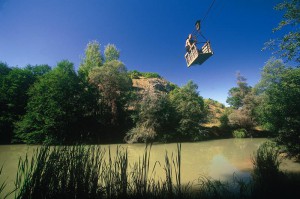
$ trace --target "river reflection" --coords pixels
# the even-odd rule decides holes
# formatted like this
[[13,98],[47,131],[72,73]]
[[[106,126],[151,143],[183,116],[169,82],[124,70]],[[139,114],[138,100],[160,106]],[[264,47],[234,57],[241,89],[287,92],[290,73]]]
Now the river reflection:
[[[208,176],[220,180],[232,180],[234,172],[238,176],[244,178],[249,178],[252,167],[252,163],[251,158],[260,145],[268,139],[261,138],[250,138],[248,139],[226,139],[192,143],[182,143],[181,158],[182,158],[181,177],[182,183],[192,182],[197,184],[197,179],[202,176]],[[16,174],[19,157],[25,157],[26,152],[30,158],[34,149],[38,146],[18,145],[2,145],[0,148],[0,166],[4,165],[2,174],[0,180],[0,184],[5,179],[9,183],[7,187],[12,187]],[[172,143],[170,144],[153,144],[151,149],[150,158],[150,174],[154,177],[163,179],[164,177],[165,154],[168,153],[169,158],[177,153],[177,143]],[[132,167],[134,162],[136,162],[143,156],[145,148],[145,144],[122,144],[120,145],[101,145],[107,152],[110,147],[111,154],[114,155],[118,146],[119,149],[127,149],[130,166]],[[300,165],[289,160],[285,160],[281,167],[285,170],[295,172],[300,172]],[[155,164],[155,172],[151,173],[152,169]]]

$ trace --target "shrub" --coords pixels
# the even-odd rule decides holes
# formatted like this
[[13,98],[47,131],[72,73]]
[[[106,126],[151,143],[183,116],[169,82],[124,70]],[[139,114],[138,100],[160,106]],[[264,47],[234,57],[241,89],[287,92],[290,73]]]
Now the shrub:
[[243,110],[233,110],[233,112],[232,113],[228,115],[229,123],[232,127],[239,128],[241,128],[252,129],[254,125],[254,122],[247,112]]
[[146,78],[161,78],[161,76],[159,74],[151,72],[144,72],[146,73],[142,73],[142,76]]
[[131,79],[139,79],[139,76],[141,76],[141,73],[135,70],[133,71],[131,71],[127,74],[129,75]]
[[279,149],[274,142],[265,142],[260,146],[255,155],[252,159],[253,164],[252,183],[252,195],[256,198],[272,198],[272,196],[278,197],[279,192],[283,192],[284,178],[285,177],[279,168],[281,161],[279,158]]
[[230,128],[229,121],[229,117],[228,119],[229,114],[230,114],[228,110],[226,111],[221,115],[219,119],[220,123],[220,128],[224,129],[228,129]]
[[236,129],[238,130],[234,130],[232,133],[233,137],[236,138],[245,138],[247,135],[247,130],[245,129]]

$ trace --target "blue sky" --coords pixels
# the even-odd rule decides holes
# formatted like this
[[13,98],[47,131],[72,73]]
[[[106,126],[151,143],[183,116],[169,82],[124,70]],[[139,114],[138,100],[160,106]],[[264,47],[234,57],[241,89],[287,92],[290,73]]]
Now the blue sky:
[[97,40],[101,45],[101,51],[109,43],[115,44],[121,52],[121,60],[129,70],[136,70],[144,72],[157,72],[166,79],[180,86],[185,85],[190,79],[199,85],[199,94],[205,98],[211,98],[225,103],[230,88],[236,86],[236,75],[238,71],[247,78],[248,84],[254,86],[260,78],[260,72],[265,63],[272,55],[270,51],[261,51],[265,42],[277,36],[272,31],[277,25],[281,19],[282,13],[272,8],[282,0],[216,0],[202,25],[202,32],[211,42],[215,54],[203,64],[187,68],[184,57],[185,51],[184,45],[187,35],[194,30],[195,20],[202,19],[213,0],[21,0],[0,0],[0,61],[5,62],[10,66],[16,66],[23,67],[27,65],[46,64],[53,66],[58,62],[64,59],[72,61],[77,69],[88,41]]

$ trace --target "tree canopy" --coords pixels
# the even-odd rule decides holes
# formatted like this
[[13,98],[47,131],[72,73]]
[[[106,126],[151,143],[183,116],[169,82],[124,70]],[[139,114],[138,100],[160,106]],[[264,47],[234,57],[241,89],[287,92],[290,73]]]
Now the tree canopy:
[[99,67],[103,65],[103,57],[100,51],[100,46],[99,42],[95,41],[92,41],[87,44],[85,51],[85,57],[83,58],[79,67],[79,74],[80,74],[86,78],[88,77],[90,71],[94,68],[95,68]]
[[104,53],[105,57],[105,62],[109,62],[115,60],[119,60],[120,54],[119,50],[117,48],[114,44],[109,44],[106,46],[105,47]]
[[91,83],[97,86],[101,94],[100,101],[102,109],[102,113],[104,114],[106,119],[107,119],[106,124],[115,124],[119,122],[119,117],[126,107],[127,101],[128,93],[131,89],[132,85],[132,81],[127,74],[127,70],[125,66],[122,62],[116,60],[112,60],[112,61],[104,63],[102,67],[95,68],[90,72],[89,77]]
[[299,28],[300,16],[300,0],[288,0],[290,1],[285,0],[285,1],[275,6],[275,9],[279,11],[284,11],[283,17],[276,28],[273,29],[273,32],[285,32],[283,36],[275,39],[271,39],[271,40],[265,43],[265,48],[269,48],[275,53],[280,55],[284,59],[288,61],[292,61],[296,62],[298,67],[300,67],[300,32]]
[[226,101],[229,105],[236,109],[237,109],[243,106],[243,100],[247,94],[251,91],[251,87],[249,86],[248,85],[246,81],[247,79],[244,77],[239,73],[237,73],[237,86],[239,87],[234,87],[229,90],[228,94],[229,96]]
[[47,65],[39,65],[33,66],[29,65],[24,68],[9,67],[8,64],[0,63],[0,124],[0,132],[1,142],[5,143],[10,142],[13,136],[14,123],[21,119],[21,118],[26,112],[25,108],[27,104],[29,96],[28,95],[28,91],[32,84],[40,77],[52,69]]
[[74,69],[73,64],[65,60],[66,61],[59,62],[54,69],[43,76],[37,81],[34,84],[29,91],[29,99],[26,107],[27,111],[22,120],[17,125],[16,134],[16,138],[27,143],[65,143],[75,138],[79,139],[80,130],[79,126],[80,124],[80,120],[83,116],[82,108],[84,107],[84,101],[81,97],[82,89],[79,83],[79,79]]
[[261,102],[259,105],[259,117],[260,121],[267,129],[276,133],[279,142],[285,145],[289,150],[291,152],[295,154],[300,153],[300,103],[299,105],[300,97],[300,68],[292,68],[288,67],[280,60],[270,59],[265,66],[262,72],[261,79],[257,86],[257,90],[260,92]]
[[194,134],[199,132],[200,123],[204,121],[205,119],[204,103],[203,99],[200,95],[199,97],[198,90],[197,92],[198,87],[193,81],[189,81],[186,85],[181,88],[177,88],[174,90],[170,92],[170,99],[172,106],[174,106],[176,113],[178,117],[179,125],[177,130],[184,136],[188,136],[190,134]]

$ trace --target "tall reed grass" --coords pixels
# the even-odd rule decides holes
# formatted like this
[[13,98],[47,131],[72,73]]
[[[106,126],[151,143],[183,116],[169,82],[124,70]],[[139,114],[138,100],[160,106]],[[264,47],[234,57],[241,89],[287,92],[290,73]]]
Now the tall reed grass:
[[[16,184],[15,198],[142,198],[173,198],[178,196],[182,196],[181,173],[181,145],[178,145],[176,155],[169,157],[167,153],[165,157],[166,163],[164,167],[166,176],[166,180],[161,178],[155,178],[155,165],[160,163],[156,163],[150,173],[150,157],[151,145],[146,146],[143,156],[136,162],[130,166],[128,160],[128,153],[127,149],[121,149],[118,147],[114,156],[109,147],[107,151],[97,146],[85,146],[79,145],[77,146],[57,146],[51,147],[47,146],[43,146],[38,149],[30,160],[27,156],[19,161],[17,176],[15,186]],[[172,171],[174,170],[176,184],[173,184],[173,180]]]
[[[118,147],[114,155],[109,148],[106,150],[98,146],[56,146],[52,147],[46,146],[41,146],[30,160],[27,156],[19,161],[18,171],[15,184],[14,196],[18,199],[37,198],[119,198],[219,198],[262,198],[273,195],[270,190],[273,188],[280,190],[276,185],[283,185],[279,183],[275,185],[266,185],[266,183],[272,183],[272,175],[278,176],[278,180],[283,180],[290,185],[292,194],[297,194],[296,187],[293,183],[298,183],[299,179],[291,181],[282,174],[279,170],[278,150],[272,145],[266,144],[261,147],[253,159],[254,168],[253,175],[253,180],[246,182],[233,175],[233,182],[223,182],[204,176],[200,176],[197,185],[188,184],[182,185],[181,180],[182,173],[181,168],[182,161],[181,154],[181,144],[177,144],[177,152],[169,154],[166,150],[164,166],[162,166],[165,175],[157,177],[155,171],[157,166],[161,166],[161,162],[155,162],[153,168],[150,168],[151,145],[147,145],[142,156],[134,164],[129,164],[128,153],[127,149]],[[6,184],[2,184],[0,187],[0,190]]]
[[279,169],[282,162],[282,158],[280,158],[280,150],[278,146],[273,142],[266,142],[259,147],[259,148],[252,159],[253,164],[253,168],[251,186],[251,193],[252,197],[257,198],[300,198],[300,192],[299,188],[300,182],[299,174],[293,175],[285,173]]
[[15,198],[94,198],[102,196],[103,191],[101,186],[98,186],[98,178],[101,174],[102,163],[104,152],[100,148],[92,146],[91,147],[77,146],[64,146],[54,147],[44,146],[36,150],[35,154],[29,162],[27,155],[24,160],[20,159],[18,169],[16,180],[16,187]]
[[[0,185],[0,194],[1,194],[6,186],[6,182],[4,180]],[[3,168],[3,164],[0,169],[0,176],[1,176]]]

